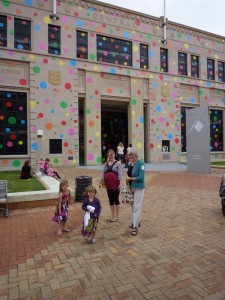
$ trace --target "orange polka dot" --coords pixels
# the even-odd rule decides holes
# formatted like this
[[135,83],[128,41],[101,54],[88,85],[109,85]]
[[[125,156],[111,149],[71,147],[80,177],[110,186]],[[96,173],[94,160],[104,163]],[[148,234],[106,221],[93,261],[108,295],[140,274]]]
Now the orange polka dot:
[[91,120],[90,122],[89,120],[89,125],[90,127],[94,127],[94,123],[95,124],[93,120]]
[[71,149],[69,150],[68,151],[69,156],[70,155],[73,154],[73,150]]
[[97,31],[95,32],[102,33],[102,28],[101,27],[97,27],[96,30]]
[[136,138],[136,134],[132,134],[132,138]]
[[53,129],[53,125],[50,123],[46,123],[45,128],[48,130],[52,130]]
[[142,76],[143,75],[146,75],[148,73],[145,71],[141,71]]
[[162,130],[162,134],[165,134],[165,130]]
[[6,159],[3,159],[2,161],[2,165],[6,165],[10,162]]
[[22,13],[20,9],[17,9],[16,12],[16,14],[21,15]]
[[107,93],[111,94],[112,92],[112,88],[107,88]]
[[174,119],[175,116],[174,113],[170,113],[170,118],[173,119]]
[[156,98],[156,94],[152,93],[151,92],[150,97],[151,99],[155,100]]

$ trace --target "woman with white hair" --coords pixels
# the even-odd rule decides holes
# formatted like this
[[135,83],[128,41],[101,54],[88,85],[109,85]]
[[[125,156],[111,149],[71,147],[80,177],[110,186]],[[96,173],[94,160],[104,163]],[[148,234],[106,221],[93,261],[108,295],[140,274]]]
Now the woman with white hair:
[[143,161],[139,159],[138,160],[139,155],[137,150],[133,147],[132,147],[128,155],[130,161],[132,165],[133,163],[133,168],[132,172],[129,177],[126,178],[126,181],[130,183],[132,188],[134,192],[134,200],[131,204],[132,208],[132,228],[131,235],[136,236],[138,232],[138,227],[140,223],[140,220],[141,208],[144,195],[145,183],[145,165]]

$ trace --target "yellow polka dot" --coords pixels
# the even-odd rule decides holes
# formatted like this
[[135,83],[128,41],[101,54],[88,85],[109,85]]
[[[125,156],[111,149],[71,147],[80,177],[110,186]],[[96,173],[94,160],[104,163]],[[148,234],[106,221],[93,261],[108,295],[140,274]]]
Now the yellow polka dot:
[[142,143],[138,142],[137,144],[137,148],[140,149],[142,148]]
[[187,49],[190,47],[188,46],[190,45],[186,44],[183,46]]
[[177,82],[177,78],[175,76],[174,81]]
[[80,5],[78,8],[81,12],[82,8]]
[[30,100],[30,108],[33,109],[36,107],[36,104],[34,100]]
[[168,113],[167,112],[166,110],[163,110],[163,113],[164,115]]
[[93,70],[94,69],[96,71],[98,71],[98,66],[94,66]]
[[182,95],[181,97],[180,95],[180,101],[184,100],[183,99]]
[[133,51],[136,52],[138,52],[139,49],[137,45],[134,45],[133,47]]
[[101,11],[101,14],[104,15],[106,13],[103,11]]
[[64,64],[64,63],[61,59],[58,63],[59,66],[63,66]]
[[137,32],[133,31],[131,32],[134,34]]
[[159,144],[158,143],[156,147],[158,148],[156,149],[161,149],[161,145]]
[[68,112],[64,114],[66,115],[64,116],[69,117],[69,113]]
[[173,65],[176,66],[176,62],[174,60]]
[[23,145],[23,141],[19,141],[18,143],[19,145]]
[[155,75],[151,74],[150,73],[149,78],[153,79],[155,77],[153,76]]
[[76,164],[77,160],[75,159],[71,162],[74,164]]
[[132,111],[132,115],[136,115],[135,111]]
[[31,54],[29,56],[30,60],[34,60],[35,59],[35,55]]
[[169,84],[166,82],[163,84],[166,86]]
[[44,19],[44,23],[48,24],[51,23],[51,19],[47,16],[45,16]]
[[97,137],[101,136],[100,135],[99,132],[96,132],[95,135]]

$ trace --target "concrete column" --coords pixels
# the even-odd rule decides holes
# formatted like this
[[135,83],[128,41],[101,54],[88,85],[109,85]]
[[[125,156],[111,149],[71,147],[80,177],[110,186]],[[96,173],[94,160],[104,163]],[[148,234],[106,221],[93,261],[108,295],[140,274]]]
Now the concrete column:
[[101,152],[101,97],[102,81],[99,73],[88,71],[86,73],[86,98],[84,102],[84,137],[85,159],[85,165],[94,165],[102,163]]

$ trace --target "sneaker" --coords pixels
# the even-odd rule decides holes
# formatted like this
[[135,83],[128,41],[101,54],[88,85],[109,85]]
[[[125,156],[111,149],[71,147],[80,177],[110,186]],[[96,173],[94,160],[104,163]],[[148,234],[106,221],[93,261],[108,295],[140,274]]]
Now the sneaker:
[[92,243],[92,239],[91,238],[87,238],[87,242],[90,243]]
[[93,240],[92,238],[92,243],[95,244],[96,242],[96,238],[94,238]]

